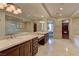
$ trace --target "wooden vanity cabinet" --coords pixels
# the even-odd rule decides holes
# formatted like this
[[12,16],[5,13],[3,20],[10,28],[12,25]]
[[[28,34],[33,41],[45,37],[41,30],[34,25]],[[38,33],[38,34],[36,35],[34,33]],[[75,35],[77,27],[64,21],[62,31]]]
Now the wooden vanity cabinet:
[[31,49],[33,48],[31,48],[32,40],[31,40],[29,41],[28,41],[24,43],[18,45],[8,49],[1,52],[0,51],[0,56],[28,56],[32,55]]
[[23,43],[10,48],[0,52],[0,56],[31,56],[35,55],[38,51],[38,38],[37,37],[33,39],[25,42]]
[[7,52],[7,56],[19,56],[20,55],[19,48],[20,47],[14,47],[14,48],[7,50],[6,54]]
[[32,54],[32,40],[30,41],[25,43],[24,48],[24,56],[31,56]]
[[38,43],[42,45],[46,44],[48,40],[48,34],[43,34],[45,35],[40,38],[39,39]]
[[20,53],[19,54],[20,56],[24,56],[24,48],[25,44],[24,43],[20,45],[19,51]]
[[36,55],[36,54],[38,51],[38,38],[36,38],[32,40],[32,56]]
[[47,43],[48,39],[48,34],[49,33],[45,34],[45,43]]
[[20,45],[20,56],[31,56],[32,54],[31,49],[32,51],[32,40],[30,40]]

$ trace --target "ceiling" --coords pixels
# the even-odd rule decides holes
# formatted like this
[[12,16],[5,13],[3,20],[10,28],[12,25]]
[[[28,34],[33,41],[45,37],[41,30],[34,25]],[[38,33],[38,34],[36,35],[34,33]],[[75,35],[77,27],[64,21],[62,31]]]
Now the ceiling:
[[26,19],[30,19],[28,18],[33,19],[38,19],[43,18],[42,16],[44,16],[45,19],[46,18],[50,17],[49,16],[48,14],[43,7],[42,4],[38,3],[40,4],[36,3],[20,3],[16,4],[18,6],[22,9],[23,13],[17,16],[22,17]]
[[[41,3],[15,3],[15,5],[16,5],[22,9],[23,13],[17,16],[27,19],[36,19],[47,18],[56,17],[54,18],[62,17],[66,18],[67,17],[79,17],[79,3],[43,3],[45,4]],[[60,8],[63,8],[63,10],[60,10]],[[61,17],[60,15],[61,13]]]
[[[79,14],[78,10],[79,12],[79,3],[51,3],[53,4],[49,3],[51,4],[43,4],[45,5],[47,10],[48,10],[51,17],[79,17],[79,15],[75,15],[78,14]],[[60,10],[60,8],[63,8],[63,10]],[[62,14],[62,16],[59,15]]]

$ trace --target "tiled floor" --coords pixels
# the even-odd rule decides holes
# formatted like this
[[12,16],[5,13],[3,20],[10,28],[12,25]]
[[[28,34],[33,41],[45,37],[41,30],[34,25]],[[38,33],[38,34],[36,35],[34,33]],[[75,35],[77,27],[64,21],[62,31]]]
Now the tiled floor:
[[77,48],[71,40],[63,39],[50,39],[49,38],[48,43],[43,46],[39,46],[38,52],[36,56],[78,56],[79,54],[79,48]]

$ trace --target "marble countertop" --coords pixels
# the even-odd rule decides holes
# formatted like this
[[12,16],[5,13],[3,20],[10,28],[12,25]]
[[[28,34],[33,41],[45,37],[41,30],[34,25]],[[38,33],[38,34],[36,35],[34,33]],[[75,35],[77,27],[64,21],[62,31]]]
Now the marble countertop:
[[39,32],[22,32],[25,33],[38,33],[45,34],[49,32],[43,32],[37,31]]
[[[37,36],[39,38],[43,37],[45,35],[43,34],[47,34],[45,33],[39,34],[36,32],[27,32],[23,34],[29,35],[27,34],[29,34]],[[40,31],[40,33],[41,33],[41,32]]]
[[[44,34],[48,33],[49,32],[22,32],[24,33],[20,33],[14,36],[17,36],[15,37],[11,39],[12,38],[6,39],[1,39],[0,42],[0,51],[2,51],[14,46],[20,44],[24,42],[32,39],[36,37],[40,38],[44,36]],[[27,38],[27,39],[26,40],[26,38]]]
[[47,34],[49,32],[35,32],[35,33],[43,35],[41,34]]
[[16,45],[20,44],[24,42],[32,39],[38,36],[32,35],[26,35],[24,36],[19,36],[15,38],[10,39],[6,39],[0,40],[0,51],[2,51],[12,47]]
[[43,35],[49,33],[47,32],[21,32],[23,33],[16,34],[16,36],[27,35],[28,35],[28,34],[37,36],[38,38],[42,36],[45,36]]
[[45,35],[40,35],[32,33],[34,35],[38,37],[39,38],[43,37]]
[[47,34],[49,32],[24,32],[19,34],[27,34],[25,35],[30,34],[41,35]]

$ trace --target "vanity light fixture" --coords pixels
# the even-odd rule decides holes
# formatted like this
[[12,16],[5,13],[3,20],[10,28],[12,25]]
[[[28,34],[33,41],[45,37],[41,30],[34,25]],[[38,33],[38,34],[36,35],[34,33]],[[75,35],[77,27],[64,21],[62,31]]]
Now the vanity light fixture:
[[11,3],[0,3],[0,9],[3,10],[14,13],[14,14],[18,14],[22,13],[22,12],[21,8],[17,7],[15,4]]
[[9,5],[10,8],[15,11],[16,9],[15,5]]
[[6,11],[10,12],[14,11],[9,7],[8,8],[7,6]]
[[7,7],[7,4],[5,3],[0,3],[0,9],[5,9],[3,8]]
[[63,10],[63,8],[60,8],[60,10]]

